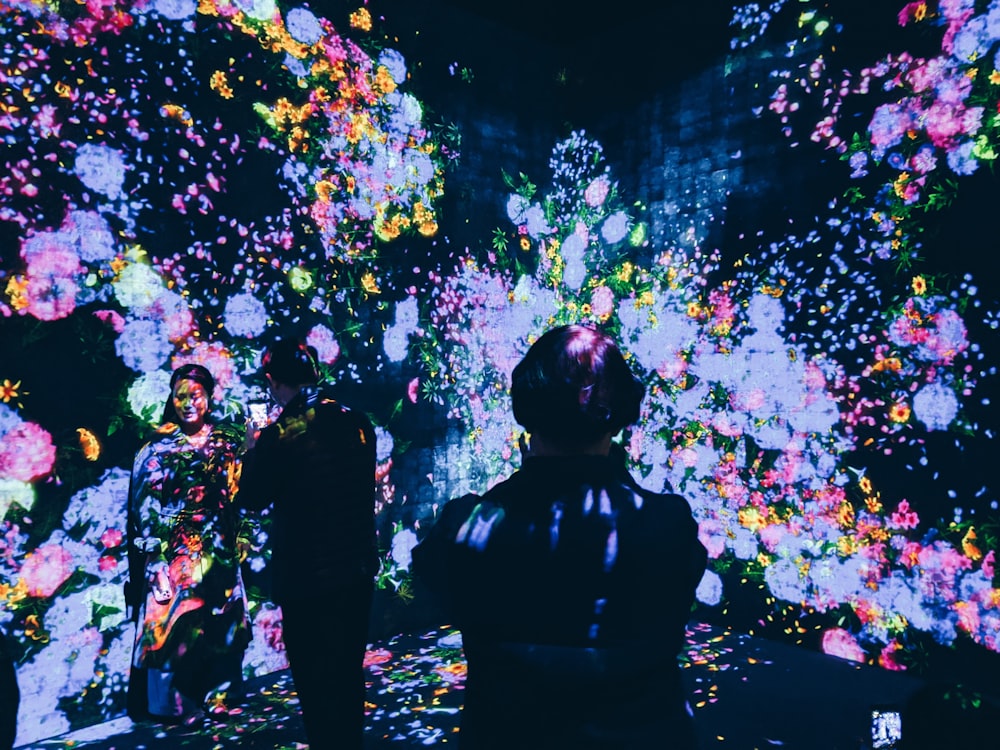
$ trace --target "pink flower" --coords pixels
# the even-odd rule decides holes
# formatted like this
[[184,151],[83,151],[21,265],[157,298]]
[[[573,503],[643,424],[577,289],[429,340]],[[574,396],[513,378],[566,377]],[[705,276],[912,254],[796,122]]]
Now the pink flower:
[[610,288],[602,285],[597,287],[594,291],[591,298],[591,307],[594,314],[601,319],[611,315],[614,309],[614,294]]
[[994,577],[995,571],[995,550],[990,550],[983,559],[981,568],[984,575],[990,580]]
[[919,518],[918,514],[912,511],[907,500],[903,498],[898,505],[896,510],[890,517],[889,521],[886,525],[890,528],[901,529],[914,529],[919,523]]
[[175,369],[181,365],[193,363],[202,365],[210,371],[216,381],[217,387],[226,390],[231,386],[235,378],[235,369],[233,363],[233,356],[221,342],[204,343],[200,341],[190,353],[173,357],[172,366]]
[[847,631],[841,628],[831,628],[824,632],[821,643],[822,651],[827,654],[854,661],[864,663],[865,655],[863,650],[853,636]]
[[42,252],[35,252],[27,258],[27,267],[25,296],[28,302],[27,311],[38,319],[49,321],[67,317],[76,308],[76,296],[79,290],[78,277],[82,270],[78,256],[70,249],[54,245]]
[[413,403],[417,403],[419,384],[419,378],[414,378],[408,383],[407,390],[408,399]]
[[98,561],[98,569],[102,572],[112,571],[116,569],[118,563],[115,557],[110,555],[102,555]]
[[324,363],[331,364],[339,357],[341,351],[338,343],[332,331],[322,325],[316,325],[311,329],[306,338],[306,343],[316,349],[319,360]]
[[610,184],[607,177],[602,176],[593,180],[584,191],[584,198],[587,205],[593,208],[600,206],[606,198],[609,192]]
[[92,313],[100,320],[106,323],[110,323],[115,333],[120,334],[124,331],[125,325],[124,318],[118,312],[111,310],[99,310]]
[[101,543],[105,548],[109,549],[117,547],[121,545],[124,538],[122,531],[116,528],[109,528],[104,532],[100,538]]
[[68,550],[57,544],[45,544],[27,555],[20,571],[20,577],[25,581],[28,595],[43,598],[51,597],[60,586],[67,580],[74,570],[72,554]]
[[725,551],[726,541],[727,537],[726,530],[721,523],[715,520],[708,520],[700,523],[698,534],[699,541],[704,545],[708,552],[709,559],[718,559]]
[[908,668],[896,660],[896,655],[902,648],[898,641],[894,639],[885,646],[881,651],[878,660],[879,665],[887,670],[896,671],[904,671]]
[[52,470],[56,453],[50,434],[37,424],[29,422],[23,422],[5,433],[0,439],[0,476],[15,479],[27,483],[47,475]]

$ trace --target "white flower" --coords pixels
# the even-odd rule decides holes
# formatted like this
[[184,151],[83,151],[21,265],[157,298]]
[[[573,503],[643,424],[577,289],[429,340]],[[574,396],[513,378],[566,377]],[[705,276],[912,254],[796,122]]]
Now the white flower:
[[90,189],[103,194],[112,199],[121,198],[125,172],[125,166],[123,158],[119,152],[109,147],[92,143],[86,143],[78,148],[75,161],[75,172],[82,183]]
[[152,8],[159,14],[171,20],[183,20],[188,19],[194,16],[197,10],[197,0],[154,0]]
[[697,600],[709,606],[715,606],[721,602],[723,588],[721,579],[717,574],[710,570],[706,570],[696,590],[696,596]]
[[137,372],[145,372],[159,368],[167,362],[174,349],[163,328],[157,321],[128,317],[125,321],[124,329],[115,342],[116,352],[126,366]]
[[33,506],[35,498],[34,486],[30,483],[4,477],[0,477],[0,519],[4,518],[11,505],[16,504],[25,510],[30,510]]
[[304,7],[296,7],[289,10],[286,17],[286,26],[291,36],[297,41],[306,45],[313,45],[322,38],[323,32],[320,22],[314,14]]
[[153,425],[158,425],[170,390],[170,382],[171,374],[163,370],[156,370],[151,372],[147,372],[135,380],[128,390],[127,399],[132,412],[146,423]]
[[383,462],[390,458],[394,447],[394,440],[391,434],[386,430],[379,426],[375,426],[374,429],[376,436],[376,456],[378,462]]
[[402,529],[393,536],[391,547],[391,557],[396,563],[399,569],[404,571],[408,570],[412,561],[412,557],[411,553],[418,540],[416,535],[411,529]]
[[268,315],[266,307],[263,302],[247,291],[233,296],[227,301],[223,315],[224,324],[227,331],[234,336],[241,336],[251,338],[258,336],[265,330],[268,322]]
[[628,215],[622,211],[618,211],[607,218],[604,222],[601,229],[601,235],[605,241],[611,244],[617,243],[627,235],[628,229]]
[[930,431],[946,429],[956,417],[958,409],[957,398],[951,389],[939,383],[931,383],[920,389],[914,397],[913,402],[913,413]]
[[113,285],[116,299],[125,308],[136,312],[143,311],[155,304],[161,295],[167,290],[162,278],[150,266],[140,263],[131,263],[122,270]]

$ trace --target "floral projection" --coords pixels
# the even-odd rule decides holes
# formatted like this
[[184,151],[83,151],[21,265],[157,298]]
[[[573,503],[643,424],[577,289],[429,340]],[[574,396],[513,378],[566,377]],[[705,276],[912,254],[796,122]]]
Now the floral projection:
[[[401,53],[378,40],[377,23],[363,4],[334,21],[302,8],[267,2],[17,2],[0,4],[0,136],[3,142],[0,199],[4,260],[0,271],[6,378],[35,341],[65,322],[88,331],[87,353],[113,352],[102,388],[112,402],[105,415],[57,438],[29,416],[40,408],[33,383],[5,380],[0,407],[1,626],[13,642],[22,690],[20,741],[30,741],[121,714],[134,628],[125,619],[122,585],[126,571],[123,537],[128,455],[98,476],[80,464],[107,460],[103,445],[127,435],[133,451],[160,418],[172,368],[191,361],[208,366],[217,380],[218,417],[242,423],[246,404],[263,396],[254,375],[268,330],[287,327],[308,337],[333,380],[360,381],[359,367],[380,365],[355,347],[368,345],[357,334],[361,324],[379,326],[379,288],[391,283],[392,270],[380,266],[381,248],[404,236],[434,237],[445,168],[455,153],[429,130],[421,102],[407,90],[408,64]],[[255,603],[255,637],[245,669],[251,675],[284,667],[279,614],[265,599]],[[392,499],[391,437],[380,452],[381,496]],[[267,567],[266,529],[247,564],[259,574]]]
[[[877,468],[927,461],[929,442],[946,435],[960,448],[990,436],[979,408],[995,384],[997,301],[957,255],[947,269],[925,262],[929,218],[945,212],[996,157],[1000,95],[1000,3],[966,0],[909,4],[888,15],[911,51],[881,51],[858,70],[839,64],[837,39],[852,31],[835,16],[836,2],[734,6],[732,59],[750,59],[762,48],[771,70],[756,115],[782,145],[843,175],[849,188],[826,196],[829,213],[779,236],[741,236],[742,259],[680,222],[654,241],[652,210],[625,193],[599,141],[580,128],[554,142],[546,181],[535,184],[537,165],[495,177],[506,186],[501,225],[475,249],[445,249],[449,223],[439,213],[449,167],[459,156],[450,129],[429,125],[433,91],[411,91],[411,66],[378,32],[379,19],[365,3],[334,18],[269,0],[51,2],[10,0],[0,3],[0,326],[6,355],[0,365],[0,624],[14,645],[22,694],[20,743],[123,715],[125,678],[134,632],[124,613],[124,515],[130,453],[158,420],[174,366],[198,361],[216,376],[218,417],[243,422],[246,404],[263,399],[255,369],[268,336],[291,327],[316,348],[326,375],[358,397],[377,425],[381,587],[407,598],[410,551],[441,502],[498,481],[519,464],[519,428],[509,415],[508,374],[533,340],[553,324],[584,322],[613,332],[648,387],[642,418],[618,445],[643,485],[686,495],[712,560],[697,597],[717,617],[753,590],[762,631],[890,669],[911,668],[925,644],[968,644],[1000,652],[1000,588],[996,579],[997,503],[988,477],[973,500],[902,493]],[[446,427],[435,461],[449,469],[420,513],[400,513],[411,434],[402,416],[411,407],[438,413]],[[86,358],[103,375],[67,402],[45,409],[39,347],[69,336],[81,351],[44,350],[71,368]],[[280,609],[259,595],[246,669],[249,676],[283,668]],[[266,528],[247,562],[248,572],[267,577]],[[422,241],[442,257],[411,262],[401,245]]]

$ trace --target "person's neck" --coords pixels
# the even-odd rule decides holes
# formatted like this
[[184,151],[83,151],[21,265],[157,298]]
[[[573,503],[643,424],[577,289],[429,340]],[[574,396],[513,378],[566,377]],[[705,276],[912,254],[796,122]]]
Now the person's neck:
[[567,456],[609,456],[612,435],[608,434],[590,443],[569,445],[561,441],[554,441],[542,435],[531,435],[528,456],[546,457]]

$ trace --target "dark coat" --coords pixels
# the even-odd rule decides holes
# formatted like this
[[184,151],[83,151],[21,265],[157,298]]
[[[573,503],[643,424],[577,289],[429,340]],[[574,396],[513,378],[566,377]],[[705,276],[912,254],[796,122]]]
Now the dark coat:
[[617,460],[603,457],[527,457],[521,470],[482,496],[470,495],[449,502],[427,536],[413,551],[413,570],[418,582],[433,592],[461,632],[469,667],[459,741],[462,748],[562,747],[587,748],[693,748],[693,728],[685,706],[677,658],[707,557],[687,502],[681,496],[651,493],[638,487]]
[[285,406],[277,420],[262,431],[253,449],[246,454],[236,503],[249,511],[261,511],[273,503],[270,537],[273,598],[279,603],[290,598],[310,598],[320,589],[357,584],[361,579],[373,580],[378,564],[374,513],[376,452],[374,431],[368,417],[343,405],[322,389],[308,385]]

